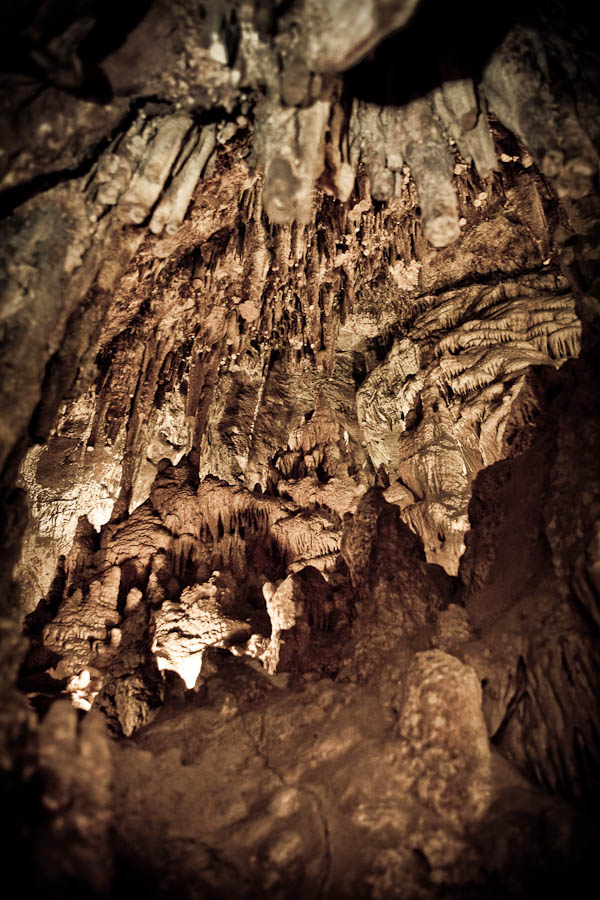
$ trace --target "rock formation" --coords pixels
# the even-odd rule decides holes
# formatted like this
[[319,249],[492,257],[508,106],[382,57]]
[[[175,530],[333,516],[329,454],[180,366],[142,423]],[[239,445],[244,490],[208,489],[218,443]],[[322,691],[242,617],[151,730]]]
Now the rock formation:
[[103,2],[37,0],[2,11],[0,385],[2,771],[5,847],[22,887],[58,897],[122,897],[141,890],[151,897],[393,898],[585,896],[594,871],[600,760],[598,629],[600,625],[600,423],[598,419],[600,62],[584,4],[533,0],[492,10],[486,23],[472,1],[459,9],[438,0],[248,0]]

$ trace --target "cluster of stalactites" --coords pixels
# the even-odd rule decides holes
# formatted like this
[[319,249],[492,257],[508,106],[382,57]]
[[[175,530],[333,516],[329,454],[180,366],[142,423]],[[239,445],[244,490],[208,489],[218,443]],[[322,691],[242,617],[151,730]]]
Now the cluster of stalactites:
[[[520,25],[514,26],[491,56],[478,79],[459,73],[450,59],[442,62],[437,86],[396,106],[358,100],[342,104],[343,75],[395,29],[409,24],[419,0],[343,0],[303,0],[278,16],[276,35],[261,26],[258,4],[243,4],[239,10],[239,48],[231,71],[235,81],[259,98],[253,109],[255,152],[264,176],[264,207],[271,224],[312,223],[316,184],[344,203],[350,199],[360,167],[368,173],[372,198],[386,202],[402,196],[402,181],[411,176],[416,187],[425,236],[435,248],[447,246],[459,237],[459,214],[454,177],[455,164],[473,163],[482,182],[498,167],[488,112],[528,147],[533,159],[553,184],[559,198],[579,199],[588,193],[598,166],[593,122],[586,131],[578,117],[577,102],[549,76],[553,67],[563,67],[563,82],[568,83],[574,67],[565,41]],[[159,127],[144,121],[133,141],[149,149],[132,180],[130,156],[136,157],[135,147],[115,146],[107,171],[96,176],[95,215],[118,202],[127,223],[141,223],[150,215],[150,228],[155,234],[175,232],[183,219],[197,181],[201,177],[217,143],[225,143],[238,126],[229,121],[220,132],[213,124],[197,130],[190,114],[182,112]],[[222,65],[230,66],[226,53]]]
[[[458,238],[460,231],[454,171],[456,164],[473,163],[482,182],[499,167],[487,110],[521,140],[562,199],[578,199],[588,192],[598,167],[598,153],[578,118],[575,103],[550,85],[548,52],[538,34],[522,26],[515,26],[492,56],[478,84],[468,76],[440,82],[440,86],[399,106],[383,106],[355,99],[349,112],[343,112],[336,98],[340,84],[331,78],[327,86],[319,75],[317,94],[307,88],[300,98],[285,88],[294,73],[298,75],[298,60],[292,53],[285,64],[280,85],[256,109],[256,147],[265,172],[264,203],[268,217],[273,223],[311,222],[315,182],[344,203],[351,197],[358,169],[363,166],[369,177],[372,198],[386,202],[401,196],[403,180],[412,177],[417,190],[424,234],[434,247],[446,247]],[[308,57],[319,71],[341,71],[341,64],[327,40],[310,36]],[[309,50],[314,45],[321,49],[320,62]],[[383,4],[371,4],[373,16]],[[548,120],[557,124],[555,128],[547,128]],[[315,85],[306,72],[307,85]],[[354,59],[347,51],[343,60]],[[323,59],[335,61],[329,67]]]

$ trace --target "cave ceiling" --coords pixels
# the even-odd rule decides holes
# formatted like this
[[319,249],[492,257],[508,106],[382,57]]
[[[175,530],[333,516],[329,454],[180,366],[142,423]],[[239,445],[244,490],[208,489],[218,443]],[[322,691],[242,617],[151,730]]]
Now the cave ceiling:
[[15,866],[55,897],[121,897],[141,885],[151,897],[391,898],[585,896],[597,835],[600,751],[598,633],[600,622],[600,426],[598,421],[600,61],[587,4],[531,1],[487,9],[428,0],[195,0],[31,2],[3,4],[0,43],[0,504],[2,511],[2,761]]

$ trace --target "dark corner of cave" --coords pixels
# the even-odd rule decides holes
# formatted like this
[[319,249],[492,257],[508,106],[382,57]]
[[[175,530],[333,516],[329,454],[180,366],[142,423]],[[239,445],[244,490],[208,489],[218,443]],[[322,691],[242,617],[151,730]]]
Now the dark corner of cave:
[[499,4],[425,0],[5,0],[0,11],[0,836],[6,884],[44,900],[305,900],[518,900],[595,897],[600,839],[600,56],[592,4],[579,0],[507,0]]

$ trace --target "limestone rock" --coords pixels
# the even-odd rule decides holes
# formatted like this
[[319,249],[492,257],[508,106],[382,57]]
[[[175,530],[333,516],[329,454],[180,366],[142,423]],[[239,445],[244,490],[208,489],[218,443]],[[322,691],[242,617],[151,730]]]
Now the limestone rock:
[[0,151],[0,622],[3,732],[0,758],[6,880],[35,895],[146,897],[386,898],[586,896],[597,866],[599,614],[598,348],[600,335],[598,59],[583,3],[490,6],[484,23],[476,4],[335,0],[114,3],[4,3],[1,32]]
[[[112,881],[113,865],[110,830],[112,824],[111,791],[112,764],[107,734],[101,714],[92,712],[78,726],[76,711],[65,701],[58,701],[50,709],[39,731],[39,767],[42,780],[42,805],[49,820],[35,835],[41,872],[50,890],[68,889],[75,881],[96,896],[107,895]],[[66,845],[70,851],[65,854]]]
[[262,587],[266,602],[266,607],[271,623],[271,634],[269,646],[264,656],[264,660],[267,670],[271,672],[291,670],[296,671],[310,667],[310,650],[315,637],[310,633],[326,630],[335,608],[331,589],[319,571],[312,566],[307,566],[290,575],[277,586],[267,583]]
[[250,622],[234,617],[232,594],[225,585],[219,583],[220,573],[215,572],[210,581],[204,584],[198,584],[183,591],[177,603],[166,601],[154,615],[152,650],[156,657],[159,670],[170,669],[178,673],[188,688],[193,688],[201,668],[203,651],[208,647],[226,647],[231,643],[240,642],[252,632]]
[[415,761],[417,783],[416,789],[421,800],[430,805],[444,818],[449,817],[454,824],[483,817],[489,801],[488,786],[490,755],[487,731],[481,708],[481,687],[475,671],[460,664],[453,656],[436,650],[416,655],[407,676],[405,704],[398,725],[400,734],[410,745]]

